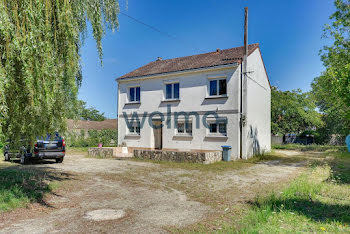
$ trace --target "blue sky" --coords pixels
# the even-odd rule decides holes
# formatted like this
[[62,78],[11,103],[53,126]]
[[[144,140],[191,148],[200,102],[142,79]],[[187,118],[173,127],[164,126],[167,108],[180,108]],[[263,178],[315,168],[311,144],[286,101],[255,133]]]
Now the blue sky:
[[271,84],[277,86],[283,90],[287,90],[300,88],[304,91],[308,91],[312,80],[324,70],[318,52],[327,41],[321,38],[324,24],[330,22],[329,17],[335,10],[332,0],[216,0],[128,0],[127,7],[125,0],[121,0],[120,5],[121,11],[133,17],[177,38],[177,40],[172,39],[132,20],[123,15],[119,15],[119,29],[113,33],[108,30],[103,41],[103,66],[100,65],[95,42],[90,32],[82,49],[83,82],[79,94],[79,98],[87,102],[88,106],[92,106],[105,113],[108,118],[115,118],[117,114],[117,89],[116,78],[154,60],[159,56],[165,59],[184,56],[213,51],[217,48],[223,49],[242,46],[243,42],[244,7],[249,6],[249,43],[259,43]]

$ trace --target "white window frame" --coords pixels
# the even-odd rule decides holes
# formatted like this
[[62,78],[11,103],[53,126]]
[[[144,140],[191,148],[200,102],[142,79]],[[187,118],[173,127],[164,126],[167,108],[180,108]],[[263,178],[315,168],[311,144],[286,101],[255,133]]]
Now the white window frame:
[[[127,92],[128,99],[128,103],[141,103],[141,86],[139,85],[132,85],[134,86],[129,86],[127,90],[128,94]],[[131,101],[130,91],[133,87],[134,89],[135,100],[133,101]],[[140,88],[140,100],[137,101],[136,98],[136,92],[137,94],[136,89],[139,88]]]
[[[219,75],[217,76],[210,76],[208,77],[207,86],[207,96],[208,98],[223,97],[227,97],[228,89],[228,84],[227,75]],[[217,95],[210,95],[210,82],[215,80],[217,83]],[[219,95],[220,86],[219,83],[220,80],[225,80],[226,82],[226,94],[223,94]]]
[[[227,124],[227,118],[220,118],[216,119],[214,118],[212,119],[207,119],[207,126],[208,124],[207,131],[207,136],[227,137],[227,129],[228,131]],[[210,124],[217,124],[216,131],[217,132],[210,132]],[[223,124],[224,124],[226,128],[226,132],[224,133],[220,133],[220,125]]]
[[[187,131],[186,124],[186,119],[178,119],[175,127],[175,135],[178,136],[192,136],[193,132],[193,124],[192,119],[187,119],[187,123],[190,124],[191,127],[191,131],[189,132]],[[183,124],[184,126],[184,131],[183,133],[179,133],[178,130],[178,124]]]
[[[127,130],[127,135],[129,135],[140,136],[141,134],[140,135],[141,131],[141,126],[140,121],[135,121],[137,120],[133,121],[131,118],[128,122],[130,122],[128,123],[132,122],[132,127],[130,127],[134,130],[130,131],[130,129],[127,124],[126,128]],[[137,127],[139,128],[139,132],[137,132]]]
[[[181,87],[180,86],[180,82],[178,81],[166,81],[164,82],[163,95],[163,100],[165,101],[180,100],[180,91]],[[179,84],[179,96],[178,98],[174,98],[174,93],[175,95],[174,88],[174,84]],[[167,92],[166,87],[167,85],[171,85],[172,89],[171,87],[172,93],[171,98],[167,98]]]

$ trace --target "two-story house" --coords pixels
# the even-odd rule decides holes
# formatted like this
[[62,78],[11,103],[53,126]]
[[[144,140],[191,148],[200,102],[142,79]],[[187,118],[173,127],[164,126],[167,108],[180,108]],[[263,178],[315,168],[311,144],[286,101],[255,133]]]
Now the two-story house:
[[259,44],[252,44],[248,46],[247,72],[242,72],[242,63],[244,56],[244,47],[239,47],[190,56],[164,60],[160,58],[152,62],[118,78],[118,142],[129,147],[136,147],[154,149],[194,150],[221,150],[221,146],[226,145],[232,146],[231,159],[248,158],[255,154],[270,151],[271,132],[270,127],[271,92],[268,77],[260,51]]

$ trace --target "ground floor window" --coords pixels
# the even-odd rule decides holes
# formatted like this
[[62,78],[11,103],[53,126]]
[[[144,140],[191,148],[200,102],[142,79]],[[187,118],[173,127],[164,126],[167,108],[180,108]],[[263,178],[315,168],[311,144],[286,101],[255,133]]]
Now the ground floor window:
[[176,130],[176,134],[180,134],[179,135],[183,134],[192,135],[192,122],[188,121],[187,122],[183,121],[182,122],[178,122],[177,125]]
[[140,135],[140,122],[138,121],[132,121],[134,122],[129,121],[131,122],[130,125],[129,127],[128,125],[128,128],[129,134],[133,134]]
[[209,121],[208,124],[209,134],[217,134],[226,136],[227,134],[227,122],[224,120],[220,120],[222,121]]

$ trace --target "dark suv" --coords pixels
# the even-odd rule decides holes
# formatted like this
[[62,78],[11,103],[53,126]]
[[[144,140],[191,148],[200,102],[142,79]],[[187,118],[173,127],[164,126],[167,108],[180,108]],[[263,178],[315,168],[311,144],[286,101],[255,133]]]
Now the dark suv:
[[33,149],[26,144],[27,140],[20,140],[20,147],[12,148],[10,146],[10,140],[4,148],[4,153],[5,161],[10,161],[11,158],[19,158],[21,164],[26,164],[32,159],[55,159],[57,163],[62,163],[64,159],[65,155],[65,143],[63,139],[57,132],[53,138],[48,134],[46,138],[38,137],[35,144]]

